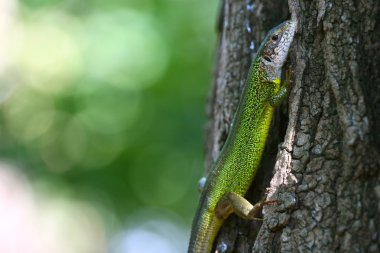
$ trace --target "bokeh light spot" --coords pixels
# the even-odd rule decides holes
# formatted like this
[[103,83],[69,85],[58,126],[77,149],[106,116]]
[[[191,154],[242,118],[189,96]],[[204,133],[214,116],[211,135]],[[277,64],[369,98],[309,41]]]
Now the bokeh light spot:
[[106,252],[106,241],[104,220],[98,211],[88,202],[71,199],[50,192],[44,191],[44,194],[36,190],[18,168],[0,161],[0,244],[2,253],[22,253],[26,252],[37,253],[65,253],[69,252],[88,253],[102,253]]
[[42,146],[40,149],[41,156],[46,165],[49,170],[56,173],[60,173],[65,172],[71,169],[74,163],[68,156],[63,149],[59,138],[51,142],[47,145]]
[[88,142],[88,147],[85,155],[80,162],[85,168],[90,169],[94,169],[101,168],[107,165],[117,158],[125,146],[124,145],[124,135],[105,135],[97,134],[95,135],[89,135]]
[[56,11],[52,11],[48,13],[43,13],[33,18],[33,22],[30,21],[21,26],[23,36],[20,45],[19,66],[26,84],[42,92],[49,93],[56,93],[61,92],[68,88],[76,77],[81,73],[82,61],[80,50],[74,34],[76,24],[72,17],[62,12]]
[[167,66],[169,55],[169,51],[157,26],[158,21],[154,20],[150,17],[138,12],[125,9],[121,10],[105,12],[96,12],[89,16],[85,21],[83,29],[82,38],[83,49],[85,53],[86,70],[89,77],[99,81],[106,82],[121,88],[132,89],[140,89],[153,84],[161,77]]
[[187,164],[190,162],[188,157],[183,154],[170,149],[170,153],[168,147],[161,147],[158,149],[152,149],[147,147],[144,153],[136,157],[135,163],[129,177],[129,182],[136,196],[144,203],[148,205],[159,205],[163,206],[173,204],[181,200],[189,189],[190,185],[190,181],[181,179],[191,178],[192,171],[183,169],[179,164],[178,161],[182,164]]
[[5,107],[5,113],[6,121],[9,131],[17,138],[24,140],[31,140],[40,136],[48,130],[54,120],[55,110],[53,101],[47,96],[26,89],[16,93],[13,98]]
[[79,117],[84,123],[88,129],[97,133],[108,134],[116,134],[126,130],[130,126],[133,124],[139,112],[140,104],[139,94],[137,92],[123,91],[110,87],[102,87],[91,92],[84,98],[83,105],[83,110],[79,113]]
[[87,138],[87,132],[82,122],[78,117],[74,117],[69,121],[65,127],[63,134],[63,140],[62,142],[63,148],[67,156],[71,161],[76,163],[80,161],[86,153],[87,149],[88,142]]
[[188,240],[187,235],[183,228],[170,221],[162,219],[153,219],[148,217],[144,217],[144,221],[126,230],[115,237],[111,242],[110,253],[145,253],[149,252],[162,253],[174,253],[185,252],[187,241]]

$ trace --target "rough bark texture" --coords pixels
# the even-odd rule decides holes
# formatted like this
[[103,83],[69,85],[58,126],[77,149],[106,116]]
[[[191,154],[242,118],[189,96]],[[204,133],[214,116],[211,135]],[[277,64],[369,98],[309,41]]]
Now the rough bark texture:
[[[279,1],[224,0],[222,4],[218,28],[219,40],[215,71],[215,80],[211,94],[208,112],[210,120],[207,130],[206,149],[206,168],[216,159],[227,135],[254,52],[269,29],[291,16],[298,21],[298,28],[290,59],[295,72],[294,83],[288,104],[284,104],[277,111],[260,170],[246,198],[253,202],[258,201],[267,191],[268,198],[278,200],[280,204],[264,208],[264,222],[242,220],[233,215],[225,223],[215,244],[215,249],[220,252],[380,252],[380,155],[380,9],[378,0],[344,1],[318,0],[314,1]],[[255,47],[252,51],[253,40]]]

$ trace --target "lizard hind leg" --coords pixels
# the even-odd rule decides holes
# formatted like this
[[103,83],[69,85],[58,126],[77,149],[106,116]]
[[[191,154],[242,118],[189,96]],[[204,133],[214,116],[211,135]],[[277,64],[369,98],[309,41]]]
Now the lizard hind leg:
[[217,204],[215,212],[217,217],[220,219],[224,219],[228,217],[231,213],[235,213],[240,217],[244,219],[255,220],[262,220],[256,217],[258,213],[263,207],[264,205],[278,203],[274,200],[267,201],[263,200],[253,205],[247,200],[243,197],[233,192],[231,192],[224,195]]

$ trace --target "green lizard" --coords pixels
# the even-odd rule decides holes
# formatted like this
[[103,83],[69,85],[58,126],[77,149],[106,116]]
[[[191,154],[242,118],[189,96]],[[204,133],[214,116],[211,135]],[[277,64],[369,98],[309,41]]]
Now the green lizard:
[[244,197],[254,177],[260,162],[269,130],[274,110],[288,94],[288,76],[281,85],[281,78],[282,68],[286,60],[290,46],[293,40],[296,28],[296,21],[286,21],[270,31],[262,43],[252,63],[234,120],[227,139],[217,160],[214,164],[204,184],[198,208],[193,223],[188,253],[210,253],[216,236],[225,219],[234,211],[238,216],[248,219],[255,219],[255,215],[264,205],[275,201],[262,201],[253,206]]

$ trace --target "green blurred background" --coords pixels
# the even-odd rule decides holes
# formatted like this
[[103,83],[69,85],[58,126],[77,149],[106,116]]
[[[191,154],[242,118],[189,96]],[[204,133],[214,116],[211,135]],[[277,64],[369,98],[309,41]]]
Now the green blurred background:
[[[67,238],[61,238],[66,244],[77,236],[74,232],[87,226],[92,231],[95,223],[100,231],[93,236],[99,239],[99,247],[83,246],[78,252],[166,252],[185,252],[191,222],[198,196],[196,185],[203,172],[203,129],[206,120],[205,109],[211,77],[215,39],[215,25],[218,0],[110,0],[106,1],[96,0],[7,0],[0,4],[0,59],[0,128],[1,140],[0,144],[1,166],[5,171],[15,170],[22,183],[22,189],[29,189],[33,197],[39,219],[53,219],[53,224],[58,220],[66,226]],[[44,203],[55,203],[60,200],[59,204],[46,216]],[[78,225],[88,218],[86,225]]]

